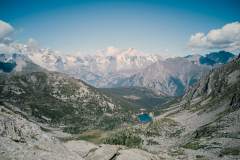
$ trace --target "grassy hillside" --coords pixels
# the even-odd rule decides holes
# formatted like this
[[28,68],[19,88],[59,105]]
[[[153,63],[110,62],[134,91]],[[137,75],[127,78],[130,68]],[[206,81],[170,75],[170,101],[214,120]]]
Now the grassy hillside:
[[148,110],[152,110],[156,108],[159,108],[163,106],[167,103],[175,99],[176,97],[159,96],[149,89],[146,88],[136,87],[123,88],[125,87],[121,88],[102,88],[101,91],[102,91],[106,94],[113,96],[120,101],[127,103],[136,107],[137,108],[144,108]]
[[0,74],[0,103],[5,106],[21,113],[21,114],[43,123],[47,123],[53,126],[62,128],[64,131],[72,133],[77,133],[92,129],[112,129],[124,123],[131,123],[132,121],[131,115],[134,113],[129,108],[116,103],[109,97],[81,81],[76,79],[70,78],[63,74],[43,71],[33,72],[19,72],[7,74]]

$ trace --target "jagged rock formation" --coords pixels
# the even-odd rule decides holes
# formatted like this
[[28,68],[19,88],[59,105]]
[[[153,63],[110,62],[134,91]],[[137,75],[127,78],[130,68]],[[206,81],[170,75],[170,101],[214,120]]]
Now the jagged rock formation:
[[[17,44],[12,46],[12,50],[25,55],[35,63],[48,70],[62,72],[82,80],[87,83],[95,87],[102,88],[131,87],[145,87],[152,90],[160,95],[177,96],[181,96],[185,93],[185,89],[192,85],[201,77],[201,75],[215,66],[226,63],[235,56],[233,54],[228,52],[222,51],[210,53],[204,56],[198,55],[191,55],[184,57],[171,58],[164,60],[158,55],[152,55],[141,52],[133,48],[125,49],[121,49],[110,47],[99,51],[95,54],[86,56],[66,55],[60,55],[56,51],[48,49],[41,49],[36,46]],[[0,65],[0,71],[1,69],[1,63]]]
[[210,53],[205,56],[197,55],[190,55],[182,58],[180,57],[175,58],[171,58],[164,60],[165,61],[160,60],[142,70],[130,77],[121,80],[117,85],[124,87],[127,86],[133,86],[144,87],[148,88],[161,95],[176,96],[180,96],[184,94],[186,89],[188,88],[198,81],[200,77],[208,71],[214,66],[226,63],[235,56],[231,53],[223,51],[218,52]]
[[159,61],[153,64],[136,74],[120,82],[119,86],[133,86],[144,87],[149,88],[159,95],[178,96],[183,94],[186,88],[195,83],[203,73],[207,72],[210,68],[209,67],[191,63],[190,61],[184,58],[176,58],[168,59],[164,61]]
[[42,67],[51,71],[56,71],[65,73],[80,79],[96,87],[104,87],[114,85],[116,80],[117,81],[123,77],[127,77],[132,74],[137,72],[137,71],[146,67],[153,63],[157,61],[162,58],[158,55],[143,54],[144,53],[133,48],[124,49],[120,49],[113,47],[109,47],[105,49],[97,51],[95,54],[91,54],[87,56],[75,55],[60,55],[56,51],[49,49],[41,49],[36,46],[19,44],[14,44],[16,45],[11,45],[12,50],[18,53],[24,54],[26,56],[34,62]]
[[[136,126],[131,128],[123,129],[112,135],[114,137],[108,137],[109,143],[115,136],[122,137],[118,134],[130,133],[131,135],[138,136],[142,139],[143,143],[139,144],[139,146],[151,152],[157,153],[160,157],[168,159],[236,159],[240,159],[240,142],[239,138],[240,128],[240,109],[239,105],[240,81],[240,58],[236,58],[229,63],[220,67],[215,68],[206,75],[193,87],[187,92],[180,102],[175,104],[168,108],[163,110],[161,115],[155,118],[155,119],[152,123],[140,126]],[[122,141],[119,139],[116,143],[112,144],[118,144]]]

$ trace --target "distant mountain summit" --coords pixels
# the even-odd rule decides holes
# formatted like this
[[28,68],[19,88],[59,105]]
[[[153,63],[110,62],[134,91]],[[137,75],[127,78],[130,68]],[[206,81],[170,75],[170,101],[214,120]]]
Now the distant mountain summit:
[[212,66],[218,64],[225,64],[235,57],[235,55],[229,52],[224,51],[221,51],[217,52],[212,52],[203,56],[199,55],[189,55],[185,57],[183,57],[194,63],[199,64],[208,65]]
[[[131,87],[144,87],[150,89],[160,95],[177,96],[184,94],[186,89],[199,79],[199,77],[213,67],[226,63],[234,57],[234,54],[224,51],[215,52],[204,55],[206,56],[198,55],[191,55],[184,57],[179,57],[166,59],[162,59],[159,55],[144,54],[144,53],[133,48],[124,49],[120,49],[113,47],[109,47],[105,49],[97,51],[95,54],[85,56],[69,55],[59,55],[56,51],[49,49],[42,49],[20,44],[15,46],[15,50],[24,55],[36,64],[48,70],[65,73],[75,78],[80,79],[89,84],[95,87],[102,88]],[[12,70],[9,68],[14,67],[14,64],[1,64],[1,70]]]
[[198,55],[190,55],[182,58],[180,57],[174,58],[170,58],[165,60],[161,60],[149,66],[130,77],[123,80],[123,79],[119,81],[118,86],[124,87],[125,86],[133,86],[144,87],[148,88],[161,95],[176,96],[183,95],[186,89],[191,86],[204,74],[209,71],[212,67],[216,65],[225,64],[235,57],[235,55],[229,52],[223,51],[216,52],[210,53],[204,56]]
[[16,54],[18,53],[8,54],[0,53],[0,73],[3,72],[9,73],[10,72],[27,71],[36,70],[34,71],[41,70],[40,66],[37,65],[32,62],[29,58],[29,57],[23,54]]
[[179,57],[175,58],[171,58],[164,61],[159,61],[147,67],[138,73],[128,78],[121,81],[120,81],[119,85],[122,86],[142,86],[148,88],[152,90],[159,95],[176,96],[182,95],[187,87],[197,81],[202,74],[209,70],[209,67],[196,64],[192,63],[186,59],[184,58]]
[[206,59],[207,58],[215,62],[215,64],[219,63],[220,64],[225,64],[235,57],[235,55],[229,52],[224,51],[221,51],[217,52],[213,52],[206,55]]
[[35,63],[48,70],[53,71],[57,71],[65,73],[80,79],[96,87],[107,87],[111,84],[118,80],[119,78],[128,77],[133,74],[159,60],[162,59],[159,55],[144,54],[144,53],[133,48],[124,49],[120,49],[112,47],[97,51],[96,54],[89,55],[85,56],[69,55],[60,55],[55,51],[50,49],[46,49],[32,48],[31,46],[18,44],[19,45],[13,46],[18,53],[22,53],[31,59]]

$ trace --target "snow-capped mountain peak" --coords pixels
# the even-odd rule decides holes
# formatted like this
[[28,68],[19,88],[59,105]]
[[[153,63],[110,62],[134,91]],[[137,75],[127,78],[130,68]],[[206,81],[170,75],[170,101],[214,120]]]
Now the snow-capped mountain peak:
[[121,49],[114,47],[108,47],[105,49],[97,51],[96,54],[86,55],[88,56],[78,55],[66,55],[60,54],[56,51],[48,48],[40,49],[34,42],[30,42],[32,43],[26,44],[14,43],[8,46],[14,53],[21,53],[25,55],[35,63],[46,69],[53,71],[57,71],[66,73],[78,78],[82,79],[87,82],[95,86],[108,86],[109,81],[114,81],[113,79],[121,77],[127,77],[152,64],[158,61],[161,57],[157,55],[146,54],[133,48]]
[[108,56],[115,57],[125,57],[140,56],[144,56],[145,54],[143,52],[139,51],[138,50],[133,48],[121,49],[114,47],[110,46],[112,47],[108,47],[105,49],[97,51],[96,56],[103,57],[110,57]]

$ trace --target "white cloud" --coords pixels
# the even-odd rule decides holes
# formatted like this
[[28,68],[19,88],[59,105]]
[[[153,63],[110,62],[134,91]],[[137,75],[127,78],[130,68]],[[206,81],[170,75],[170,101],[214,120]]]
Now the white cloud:
[[112,53],[113,54],[119,51],[119,49],[112,46],[108,47],[106,48],[108,49],[106,49],[108,53]]
[[1,20],[0,21],[0,39],[2,39],[9,35],[12,31],[13,33],[14,28],[9,24],[8,23]]
[[7,53],[5,54],[10,53],[16,53],[17,51],[16,44],[14,43],[7,44],[3,43],[0,43],[0,53]]
[[38,48],[38,43],[35,39],[31,38],[29,38],[27,42],[27,46],[31,48],[36,48],[34,49]]
[[190,38],[188,45],[192,50],[201,50],[222,49],[232,51],[236,50],[240,48],[240,23],[238,22],[233,22],[235,23],[230,23],[225,25],[221,28],[219,29],[215,29],[211,30],[206,34],[200,32],[193,35]]

